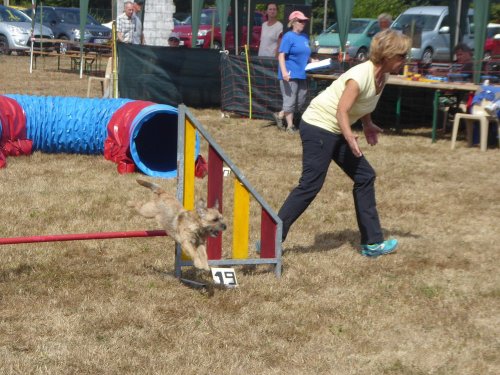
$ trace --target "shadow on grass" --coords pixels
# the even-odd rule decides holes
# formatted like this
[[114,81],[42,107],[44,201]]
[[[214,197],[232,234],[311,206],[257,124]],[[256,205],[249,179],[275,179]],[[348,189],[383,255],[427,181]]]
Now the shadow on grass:
[[344,230],[340,232],[326,232],[315,235],[313,244],[308,246],[300,246],[288,247],[284,243],[284,253],[290,252],[311,253],[323,252],[335,250],[339,248],[347,242],[354,246],[359,242],[359,232],[352,230]]
[[[340,232],[328,232],[317,234],[312,245],[308,246],[301,246],[287,247],[285,242],[284,249],[284,253],[291,252],[310,253],[314,253],[330,251],[335,251],[346,243],[349,243],[354,249],[359,249],[360,243],[360,236],[359,231],[353,230],[344,230]],[[420,238],[420,236],[407,231],[402,231],[395,229],[397,230],[383,230],[383,232],[392,234],[390,237],[403,238]]]

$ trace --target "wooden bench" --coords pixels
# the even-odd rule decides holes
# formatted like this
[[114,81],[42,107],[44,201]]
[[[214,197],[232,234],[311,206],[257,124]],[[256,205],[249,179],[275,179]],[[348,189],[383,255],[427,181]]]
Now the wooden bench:
[[[33,67],[36,69],[37,58],[40,57],[59,57],[59,54],[55,51],[33,51]],[[60,62],[58,58],[58,71],[59,69]]]
[[[70,59],[70,70],[79,70],[80,66],[81,56],[79,51],[72,51],[64,53],[59,53],[56,51],[33,51],[33,66],[36,70],[37,60],[40,57],[57,57],[57,69],[60,70],[61,68],[61,59]],[[95,53],[87,53],[82,56],[84,63],[84,71],[89,75],[95,67],[96,72],[97,70],[97,64],[95,64],[99,56]]]
[[87,53],[80,57],[80,52],[66,52],[65,54],[61,54],[61,57],[67,57],[71,59],[71,70],[79,70],[81,62],[82,58],[84,62],[83,70],[88,74],[91,73],[97,58],[97,53]]

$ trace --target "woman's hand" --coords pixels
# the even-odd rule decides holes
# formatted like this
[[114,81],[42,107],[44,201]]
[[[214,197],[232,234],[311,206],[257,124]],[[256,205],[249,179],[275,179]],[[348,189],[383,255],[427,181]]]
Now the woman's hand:
[[372,146],[376,145],[378,142],[378,134],[383,132],[384,131],[372,122],[370,120],[369,122],[363,123],[363,130],[368,144]]
[[288,82],[291,79],[290,72],[284,71],[283,73],[282,71],[283,80]]
[[346,140],[352,152],[356,157],[360,157],[363,155],[359,147],[358,140],[358,136],[353,134],[349,135],[344,137]]

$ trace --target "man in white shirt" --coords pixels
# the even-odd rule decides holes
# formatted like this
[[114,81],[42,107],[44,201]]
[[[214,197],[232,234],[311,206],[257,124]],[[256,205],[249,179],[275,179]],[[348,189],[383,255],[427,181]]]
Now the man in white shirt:
[[282,23],[277,20],[277,7],[276,3],[271,2],[267,4],[266,9],[267,21],[262,24],[260,43],[259,47],[258,56],[265,57],[277,57],[277,53],[279,45],[278,44],[283,31],[283,27]]
[[138,44],[142,44],[142,25],[138,17],[134,12],[134,7],[132,1],[126,1],[124,5],[124,13],[117,17],[117,37],[119,41],[126,43]]

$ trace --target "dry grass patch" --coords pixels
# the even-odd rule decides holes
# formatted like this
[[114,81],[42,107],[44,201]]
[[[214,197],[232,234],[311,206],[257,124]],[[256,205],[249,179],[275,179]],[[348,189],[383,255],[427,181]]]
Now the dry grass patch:
[[[378,146],[371,148],[361,141],[362,148],[379,175],[376,185],[381,222],[386,235],[401,239],[398,253],[378,259],[367,259],[356,253],[359,239],[354,215],[350,181],[333,165],[323,190],[292,229],[285,245],[284,270],[281,280],[263,267],[248,273],[238,270],[239,290],[217,290],[213,297],[184,286],[173,277],[173,243],[169,238],[128,239],[0,246],[0,372],[4,374],[24,373],[77,374],[211,374],[221,372],[236,374],[500,374],[499,351],[500,345],[498,241],[500,161],[498,148],[482,154],[477,148],[467,149],[462,141],[456,150],[450,151],[448,136],[431,145],[428,129],[418,129],[397,134],[386,133]],[[0,171],[0,237],[121,230],[154,229],[156,224],[144,220],[125,206],[125,201],[150,194],[134,182],[137,175],[118,175],[115,165],[98,156],[36,154],[28,157],[9,158],[7,168]],[[299,138],[279,131],[265,122],[242,119],[221,119],[218,110],[191,110],[271,206],[277,210],[300,176],[301,151]],[[74,74],[38,68],[32,76],[28,74],[28,57],[0,56],[0,93],[85,96],[87,82]],[[158,180],[167,190],[175,191],[175,180]],[[231,188],[227,188],[224,208],[230,214]],[[257,227],[260,215],[252,215],[252,227]]]

